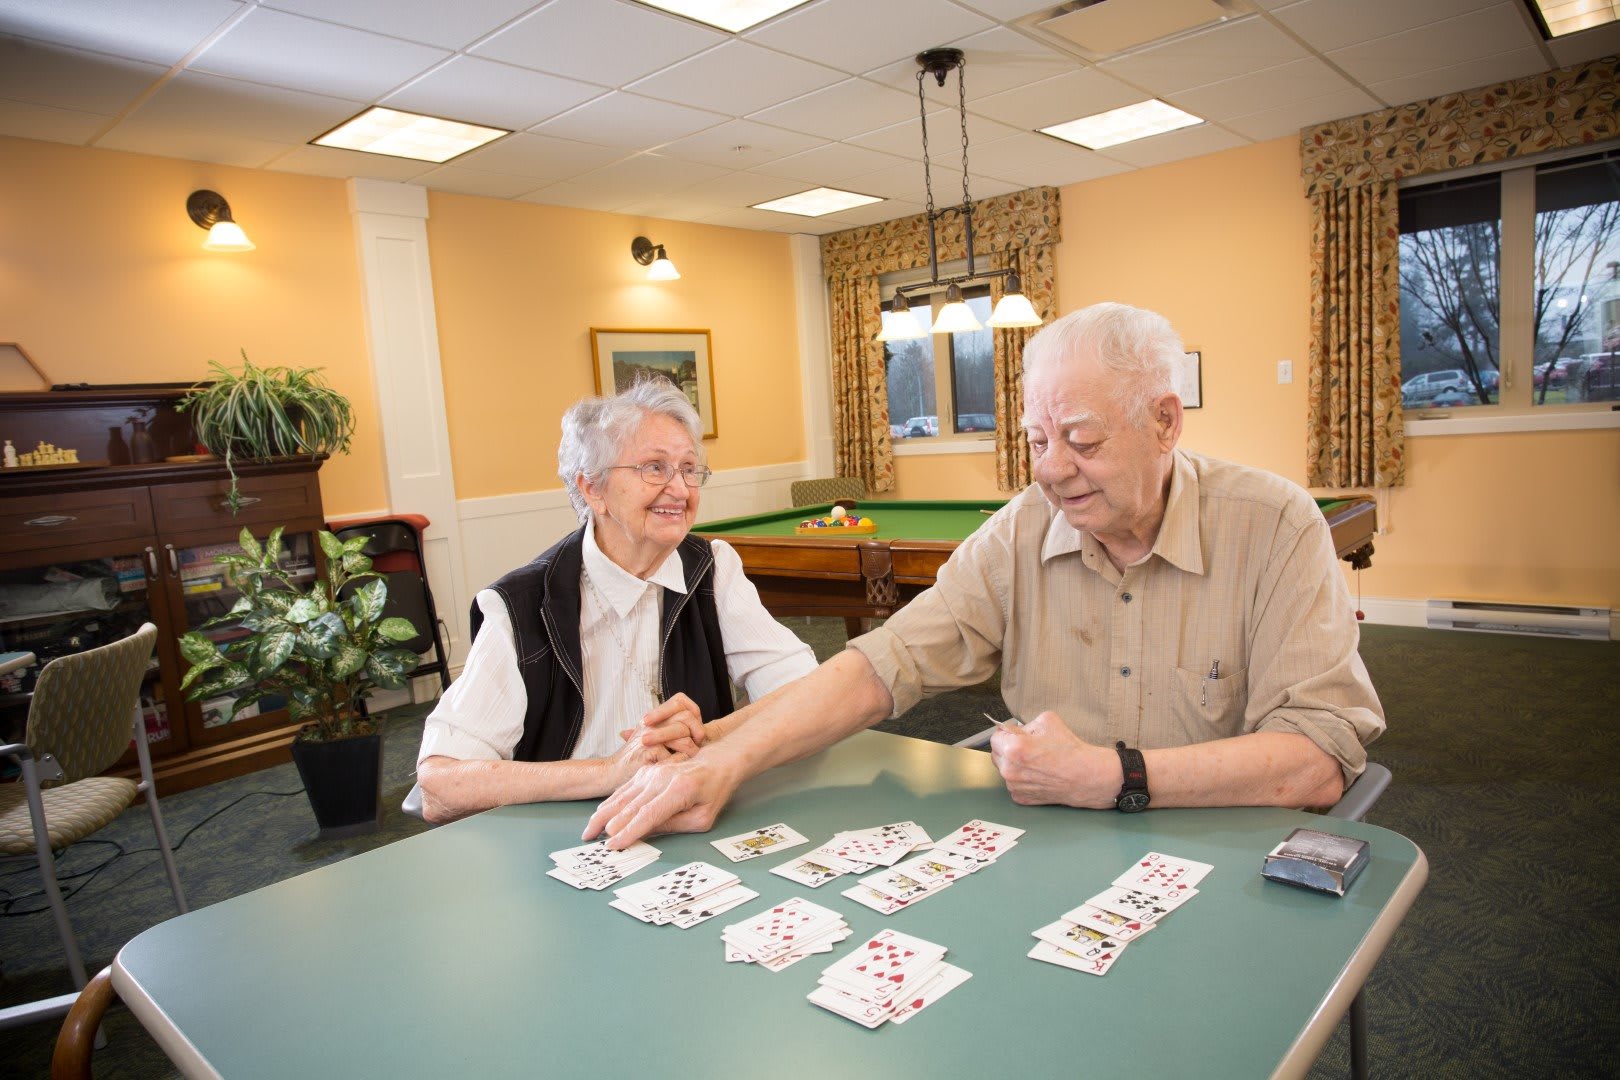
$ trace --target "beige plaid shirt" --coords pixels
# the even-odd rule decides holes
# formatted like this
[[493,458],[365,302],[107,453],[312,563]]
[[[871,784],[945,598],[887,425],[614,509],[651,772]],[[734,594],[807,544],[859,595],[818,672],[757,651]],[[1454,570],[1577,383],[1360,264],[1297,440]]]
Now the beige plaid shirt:
[[1025,719],[1055,709],[1081,738],[1096,744],[1162,749],[1258,731],[1300,732],[1341,763],[1348,784],[1366,765],[1365,747],[1386,728],[1382,708],[1358,653],[1359,631],[1324,517],[1304,490],[1273,474],[1176,450],[1164,521],[1148,558],[1120,572],[1094,536],[1074,530],[1033,484],[983,524],[940,569],[937,583],[877,629],[850,644],[867,656],[894,697],[894,716],[905,712],[923,696],[983,681],[1001,666],[1003,698],[1014,716]]

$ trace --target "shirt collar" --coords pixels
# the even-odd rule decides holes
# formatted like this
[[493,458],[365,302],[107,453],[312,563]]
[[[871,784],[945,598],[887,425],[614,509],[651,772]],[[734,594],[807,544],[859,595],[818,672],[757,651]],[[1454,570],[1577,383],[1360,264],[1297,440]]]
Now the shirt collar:
[[[1188,572],[1202,575],[1204,570],[1199,523],[1199,486],[1196,471],[1187,456],[1178,449],[1173,454],[1169,491],[1164,518],[1149,556],[1156,554],[1173,565]],[[1055,509],[1042,543],[1041,558],[1043,563],[1061,555],[1079,552],[1088,553],[1088,564],[1107,556],[1094,536],[1071,527],[1060,510]]]
[[594,518],[586,520],[582,556],[584,569],[604,599],[620,617],[625,617],[651,586],[656,585],[684,595],[687,589],[679,550],[672,551],[648,579],[642,580],[615,563],[601,549],[594,535]]

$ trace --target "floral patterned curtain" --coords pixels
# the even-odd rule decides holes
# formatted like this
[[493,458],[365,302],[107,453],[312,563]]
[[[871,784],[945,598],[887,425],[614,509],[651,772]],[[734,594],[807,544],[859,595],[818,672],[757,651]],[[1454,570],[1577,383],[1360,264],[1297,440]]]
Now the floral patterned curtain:
[[[928,232],[926,214],[825,235],[820,246],[828,286],[832,344],[834,435],[836,473],[862,477],[871,492],[891,491],[894,483],[883,345],[872,340],[881,326],[879,275],[928,266]],[[1044,318],[1054,314],[1055,282],[1053,247],[1059,239],[1059,197],[1056,188],[1036,188],[975,202],[975,262],[990,270],[1017,259],[1026,294]],[[996,331],[995,340],[998,482],[1004,491],[1024,486],[1015,479],[1028,476],[1027,451],[1015,427],[1021,411],[1021,350],[1027,335],[1017,331]],[[935,225],[940,262],[966,258],[965,233],[960,217],[953,215]],[[999,299],[999,284],[993,283],[993,294]]]
[[1613,138],[1620,134],[1620,57],[1607,57],[1589,63],[1315,126],[1302,131],[1302,179],[1313,208],[1311,363],[1307,447],[1308,484],[1315,486],[1398,486],[1404,482],[1399,333],[1397,180]]

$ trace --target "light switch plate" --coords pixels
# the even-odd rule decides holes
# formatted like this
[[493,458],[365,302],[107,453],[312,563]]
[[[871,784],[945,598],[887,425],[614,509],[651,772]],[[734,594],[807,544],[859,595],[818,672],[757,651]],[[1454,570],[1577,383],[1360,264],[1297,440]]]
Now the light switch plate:
[[1290,384],[1293,380],[1292,360],[1279,360],[1277,363],[1277,381],[1279,385]]

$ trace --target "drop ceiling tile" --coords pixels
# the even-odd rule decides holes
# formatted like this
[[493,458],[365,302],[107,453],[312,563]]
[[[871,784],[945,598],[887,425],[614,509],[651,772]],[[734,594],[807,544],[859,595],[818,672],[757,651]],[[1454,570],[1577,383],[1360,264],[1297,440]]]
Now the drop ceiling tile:
[[1142,87],[1157,95],[1163,95],[1281,65],[1308,55],[1307,50],[1274,25],[1259,16],[1247,16],[1176,38],[1163,44],[1148,46],[1098,64],[1101,70]]
[[852,78],[750,115],[750,119],[799,132],[817,135],[827,139],[840,140],[892,124],[916,114],[917,101],[893,89],[862,80]]
[[[971,103],[978,99],[1085,67],[1082,61],[1002,27],[998,27],[949,43],[966,53],[965,78],[967,99]],[[901,89],[915,104],[918,66],[914,55],[866,73],[866,78]],[[942,88],[930,78],[924,80],[925,97],[938,104],[955,108],[959,94],[956,77],[952,74]]]
[[1410,103],[1538,73],[1548,68],[1538,48],[1523,48],[1493,56],[1476,59],[1452,66],[1425,71],[1406,77],[1369,84],[1369,89],[1391,105]]
[[618,0],[554,0],[470,49],[471,53],[589,82],[620,87],[728,39],[724,33]]
[[982,99],[970,106],[970,111],[1024,129],[1034,130],[1142,101],[1149,96],[1096,69],[1087,69],[1063,75]]
[[388,107],[511,130],[523,130],[605,93],[603,88],[502,63],[464,55],[454,57],[380,102]]
[[1389,83],[1423,73],[1536,45],[1536,41],[1515,3],[1503,3],[1489,8],[1330,52],[1327,56],[1358,81],[1370,87],[1376,83]]
[[714,113],[617,90],[534,127],[534,133],[638,151],[650,149],[724,123],[728,117]]
[[[626,204],[616,212],[627,216],[675,221],[699,222],[708,216],[730,208],[724,205],[693,198],[690,192],[681,192]],[[671,259],[679,259],[678,252]]]
[[8,33],[160,64],[166,68],[178,62],[227,20],[244,9],[239,0],[121,0],[94,4],[66,3],[61,0],[6,0],[0,13],[0,23]]
[[781,215],[787,219],[770,227],[768,231],[790,234],[821,235],[844,231],[856,227],[850,223],[830,217],[816,218],[807,218],[794,215]]
[[107,123],[107,117],[89,113],[12,101],[0,100],[0,135],[79,145],[83,145]]
[[458,50],[534,7],[536,0],[455,0],[454,4],[440,0],[260,0],[260,5],[408,40]]
[[947,0],[824,0],[783,16],[745,34],[747,40],[854,74],[863,72],[991,27],[991,21]]
[[1048,10],[1057,5],[1048,0],[1041,2],[1034,0],[963,0],[972,8],[986,15],[999,20],[1010,21],[1031,14]]
[[[359,111],[361,103],[187,71],[174,76],[113,129],[123,149],[140,150],[139,145],[129,145],[128,139],[139,136],[186,132],[198,135],[236,136],[276,143],[301,146]],[[97,145],[112,145],[105,139]]]
[[1024,169],[1097,159],[1097,153],[1053,137],[1036,133],[1021,133],[1011,138],[1005,139],[981,148],[975,146],[970,154],[970,164],[976,170],[990,175],[1008,177],[1008,169]]
[[443,165],[414,179],[414,183],[432,190],[468,195],[507,199],[511,199],[536,189],[541,183],[530,177],[474,169],[456,165]]
[[681,192],[683,196],[710,203],[714,207],[725,208],[745,206],[790,195],[805,190],[804,183],[790,178],[772,177],[750,172],[733,172],[700,183]]
[[93,144],[99,148],[257,169],[293,148],[294,144],[240,136],[227,131],[203,131],[173,128],[134,131],[126,130],[126,124],[120,124]]
[[[921,124],[914,115],[902,122],[844,140],[863,147],[920,161],[922,157]],[[959,160],[961,136],[960,117],[954,109],[929,112],[928,127],[931,160]],[[979,147],[1023,133],[1022,129],[968,113],[967,129],[970,146],[970,162]]]
[[1296,102],[1356,89],[1354,85],[1321,60],[1310,58],[1291,62],[1248,75],[1166,95],[1169,103],[1204,119],[1218,121],[1234,116],[1247,115],[1274,107],[1281,102]]
[[877,170],[849,177],[837,185],[843,189],[891,200],[904,200],[922,204],[925,199],[925,189],[922,165],[918,162],[898,161],[894,164]]
[[442,50],[258,7],[237,22],[193,62],[190,69],[314,93],[372,101],[450,55]]
[[[758,210],[750,208],[736,208],[716,211],[697,220],[705,224],[761,231],[784,231],[785,220],[791,216],[775,212]],[[806,221],[811,219],[794,219]]]
[[1304,0],[1276,8],[1275,18],[1307,42],[1314,50],[1324,53],[1374,39],[1384,37],[1499,4],[1500,0],[1324,0]]
[[332,147],[304,145],[278,157],[264,167],[268,170],[340,178],[356,177],[401,182],[420,176],[434,168],[431,163],[384,155],[372,154]]
[[1046,184],[1046,180],[1027,183],[1023,182],[1016,182],[984,176],[973,176],[972,181],[972,194],[976,201]]
[[106,116],[117,115],[168,70],[158,65],[13,37],[0,37],[0,99]]
[[517,197],[515,201],[530,202],[543,205],[564,206],[604,212],[616,212],[635,197],[618,190],[608,191],[586,182],[576,179],[546,186]]
[[745,169],[821,145],[823,140],[796,132],[792,132],[747,120],[733,120],[694,135],[671,142],[660,148],[660,153],[726,168]]
[[624,156],[622,151],[604,147],[520,132],[507,137],[456,159],[456,165],[468,168],[534,178],[538,181],[555,182],[598,168]]
[[844,77],[836,70],[756,46],[742,40],[733,40],[703,54],[684,60],[630,86],[638,93],[741,117],[839,81]]
[[[1091,151],[1086,157],[1071,157],[1039,164],[1018,164],[995,162],[987,162],[983,167],[1008,183],[1011,190],[1042,186],[1061,186],[1091,180],[1131,170],[1131,166]],[[977,184],[974,189],[975,198],[980,197]],[[987,195],[992,189],[986,187]]]
[[1138,167],[1147,167],[1233,148],[1248,144],[1246,139],[1211,125],[1201,125],[1107,148],[1105,156]]
[[811,185],[840,186],[839,182],[849,177],[897,164],[900,160],[892,156],[841,143],[830,143],[814,149],[756,167],[754,172],[806,181]]
[[1610,55],[1620,54],[1620,23],[1613,23],[1554,39],[1545,44],[1560,66],[1570,66]]
[[618,211],[631,204],[645,202],[651,198],[682,191],[721,174],[722,169],[651,154],[640,154],[589,173],[539,189],[524,196],[523,200],[593,209]]
[[1223,126],[1251,139],[1264,140],[1294,135],[1305,127],[1381,109],[1385,103],[1358,88],[1353,88],[1325,96],[1306,100],[1292,101],[1253,113],[1223,121]]
[[885,200],[878,203],[868,204],[840,211],[828,217],[835,219],[846,227],[861,226],[903,218],[922,213],[924,208],[922,204],[899,200]]

